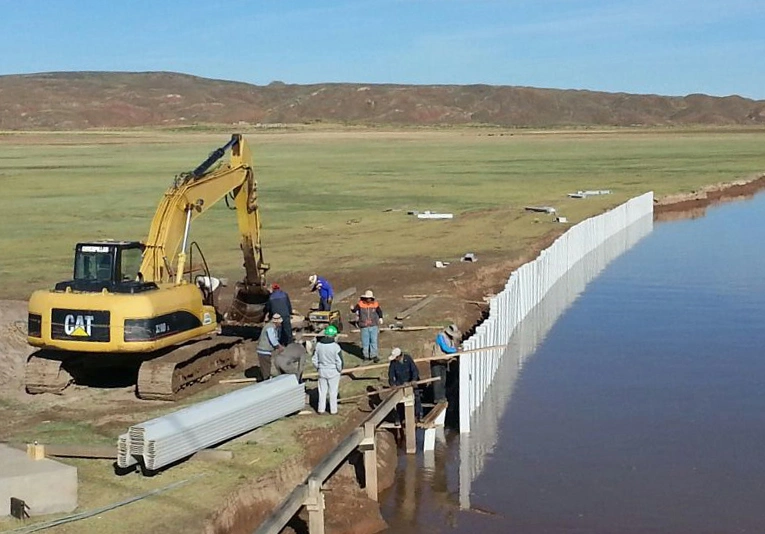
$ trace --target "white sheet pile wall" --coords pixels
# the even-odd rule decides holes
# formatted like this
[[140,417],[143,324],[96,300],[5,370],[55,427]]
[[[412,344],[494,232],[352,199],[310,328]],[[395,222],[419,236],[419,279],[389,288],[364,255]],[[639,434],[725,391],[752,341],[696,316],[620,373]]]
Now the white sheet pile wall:
[[[463,349],[468,350],[499,345],[506,345],[517,326],[544,297],[553,285],[577,262],[612,236],[644,217],[653,213],[653,193],[649,192],[626,202],[608,212],[581,222],[572,227],[534,260],[524,265],[511,274],[503,291],[491,298],[489,316],[476,330],[475,334],[463,342]],[[462,433],[470,432],[470,418],[481,404],[487,389],[493,380],[503,354],[503,350],[486,350],[460,356],[460,429]]]
[[510,403],[515,386],[525,364],[543,342],[557,321],[585,290],[588,284],[598,276],[609,263],[631,248],[653,230],[653,216],[649,214],[613,236],[581,259],[554,284],[540,303],[531,310],[515,329],[501,357],[491,384],[487,389],[480,404],[471,417],[471,432],[462,434],[460,440],[460,468],[459,473],[460,507],[469,510],[472,485],[484,469],[485,462],[496,446],[499,436],[502,417]]
[[156,470],[201,450],[301,410],[305,407],[305,386],[297,381],[295,375],[282,375],[260,383],[246,387],[225,395],[192,405],[176,412],[130,427],[127,433],[118,437],[118,466],[127,467],[136,464],[140,456],[147,470]]

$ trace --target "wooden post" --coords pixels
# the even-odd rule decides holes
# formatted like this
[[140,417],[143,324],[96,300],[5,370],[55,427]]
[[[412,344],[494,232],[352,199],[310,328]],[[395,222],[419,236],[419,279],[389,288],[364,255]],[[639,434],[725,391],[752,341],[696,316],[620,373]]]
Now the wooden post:
[[404,389],[405,424],[406,454],[416,454],[416,429],[415,406],[414,390],[412,386],[409,386]]
[[368,422],[364,424],[364,438],[361,443],[360,448],[362,448],[364,456],[365,480],[365,487],[367,495],[371,500],[378,501],[378,480],[377,465],[376,442],[376,429],[373,423]]
[[309,534],[324,534],[324,501],[321,489],[322,482],[311,477],[308,481],[308,494],[305,505],[309,515]]
[[35,460],[40,460],[45,459],[45,446],[40,444],[39,445],[36,441],[32,444],[27,444],[27,455],[30,459]]

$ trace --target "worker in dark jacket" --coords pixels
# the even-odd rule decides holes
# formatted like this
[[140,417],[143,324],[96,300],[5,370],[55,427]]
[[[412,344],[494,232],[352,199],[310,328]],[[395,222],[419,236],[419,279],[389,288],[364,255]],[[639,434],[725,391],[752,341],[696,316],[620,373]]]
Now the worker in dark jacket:
[[[419,371],[415,363],[410,355],[402,352],[400,348],[396,347],[391,352],[389,359],[388,379],[391,387],[400,387],[420,380]],[[422,418],[422,408],[419,391],[415,385],[414,389],[415,403],[415,414],[418,421]],[[400,419],[402,415],[399,410]]]
[[288,294],[280,288],[279,284],[272,284],[268,302],[266,304],[265,310],[269,318],[278,313],[282,318],[279,334],[279,338],[282,345],[286,346],[293,342],[293,336],[291,322],[292,306]]

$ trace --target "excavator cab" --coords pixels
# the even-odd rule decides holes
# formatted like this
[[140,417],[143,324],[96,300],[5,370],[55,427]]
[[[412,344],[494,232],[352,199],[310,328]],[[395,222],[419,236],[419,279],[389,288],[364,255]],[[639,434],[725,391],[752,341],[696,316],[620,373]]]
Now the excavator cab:
[[158,288],[154,282],[144,282],[143,277],[139,271],[144,247],[143,243],[132,241],[98,241],[96,242],[78,243],[75,248],[73,279],[57,283],[55,287],[56,291],[64,291],[68,289],[82,292],[99,292],[105,289],[111,292],[120,293],[135,293]]

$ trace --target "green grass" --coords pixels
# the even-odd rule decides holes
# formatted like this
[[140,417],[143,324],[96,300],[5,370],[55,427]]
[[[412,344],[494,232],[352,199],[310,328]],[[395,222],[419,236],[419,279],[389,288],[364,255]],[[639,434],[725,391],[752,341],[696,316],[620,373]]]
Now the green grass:
[[[328,268],[350,268],[406,258],[459,255],[467,244],[477,253],[517,246],[550,230],[548,224],[535,224],[523,205],[553,205],[573,223],[650,189],[658,195],[690,191],[704,185],[741,178],[764,170],[763,131],[717,131],[511,132],[467,128],[451,131],[253,133],[247,136],[254,153],[261,200],[265,256],[277,273]],[[70,275],[72,248],[77,241],[101,238],[144,239],[156,204],[176,173],[193,168],[228,137],[221,133],[113,132],[96,134],[11,134],[0,137],[0,180],[4,202],[0,217],[3,285],[0,297],[24,298],[35,288],[46,287]],[[221,203],[196,222],[192,232],[216,273],[238,279],[241,265],[234,215]],[[409,209],[455,212],[453,222],[418,221],[404,213]],[[565,194],[580,189],[611,189],[615,194],[601,199],[571,200]]]
[[[708,184],[737,180],[765,170],[764,130],[640,130],[541,132],[475,128],[439,130],[370,131],[361,129],[248,134],[259,182],[265,256],[275,272],[349,269],[395,261],[455,257],[467,251],[513,255],[554,227],[549,217],[523,211],[524,205],[552,205],[574,223],[651,189],[658,195],[692,191]],[[157,204],[176,173],[193,168],[229,138],[226,132],[131,131],[71,133],[0,133],[0,184],[3,202],[0,212],[0,298],[20,298],[70,276],[74,243],[99,238],[144,239]],[[336,418],[288,417],[222,447],[235,451],[234,462],[217,464],[186,462],[149,479],[136,474],[116,479],[108,461],[66,461],[79,468],[81,509],[98,507],[205,472],[206,476],[164,495],[62,528],[56,532],[173,532],[198,527],[223,495],[301,453],[296,438],[304,428],[336,424]],[[51,443],[109,443],[131,423],[121,419],[97,423],[72,408],[54,420],[42,412],[28,427],[9,423],[0,438],[23,442],[35,439]],[[221,203],[196,222],[192,230],[214,271],[235,280],[242,275],[235,218]],[[455,212],[452,221],[419,221],[405,214],[410,209]],[[583,200],[566,198],[567,193],[581,189],[612,189],[613,195]],[[0,418],[11,421],[30,408],[0,401]],[[344,383],[342,395],[363,393],[367,381]],[[162,407],[130,415],[135,421],[146,420],[168,410]],[[191,399],[197,401],[222,393],[215,387]],[[0,520],[0,530],[16,525],[11,520]],[[347,366],[359,363],[350,355]]]

